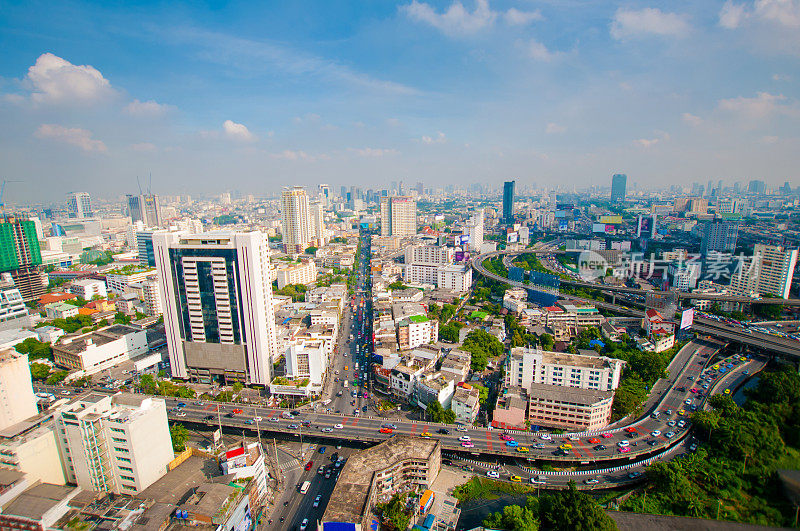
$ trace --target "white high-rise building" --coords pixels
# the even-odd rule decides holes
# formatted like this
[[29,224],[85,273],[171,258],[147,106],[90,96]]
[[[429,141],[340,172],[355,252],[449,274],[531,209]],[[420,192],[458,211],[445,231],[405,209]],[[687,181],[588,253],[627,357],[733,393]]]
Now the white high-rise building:
[[540,384],[606,391],[612,391],[618,387],[625,361],[604,357],[552,352],[520,347],[511,349],[508,356],[505,380],[506,386],[519,386],[527,389],[533,384]]
[[284,251],[288,253],[301,253],[315,242],[314,229],[309,208],[309,199],[304,188],[300,187],[284,188],[282,193],[281,216]]
[[322,202],[318,201],[314,201],[309,204],[309,210],[311,223],[313,230],[313,238],[315,238],[319,247],[324,246],[327,242],[325,225],[324,220],[324,210]]
[[469,239],[468,246],[470,251],[480,252],[480,250],[484,240],[484,209],[480,208],[475,211],[475,212],[466,223],[464,232],[468,235]]
[[155,316],[163,314],[161,303],[160,291],[158,282],[152,280],[148,280],[142,283],[142,291],[144,304],[145,314],[149,316]]
[[755,244],[753,251],[753,257],[741,264],[741,268],[733,274],[730,286],[736,291],[745,293],[753,291],[763,295],[768,294],[785,299],[789,296],[794,270],[798,257],[798,249],[788,250],[783,247],[760,244]]
[[12,349],[0,351],[0,431],[5,429],[38,414],[37,401],[34,395],[27,354],[21,354]]
[[416,235],[416,202],[414,198],[410,196],[392,196],[390,197],[381,197],[380,205],[381,213],[381,236],[387,236],[410,237]]
[[97,393],[91,393],[58,408],[54,414],[57,443],[68,481],[86,490],[103,491],[133,495],[143,490],[167,473],[167,466],[174,457],[167,419],[166,402],[162,399],[124,393],[111,396]]
[[70,218],[89,218],[93,216],[93,212],[91,207],[91,203],[89,194],[84,192],[71,192],[67,198],[67,203],[69,215]]
[[17,289],[11,274],[7,272],[0,274],[0,322],[27,316],[29,311],[19,290]]
[[266,238],[262,232],[220,232],[193,234],[155,233],[153,239],[160,294],[172,373],[174,377],[204,381],[219,380],[264,385],[271,381],[272,360],[276,357],[276,337],[271,283],[269,277],[269,258]]

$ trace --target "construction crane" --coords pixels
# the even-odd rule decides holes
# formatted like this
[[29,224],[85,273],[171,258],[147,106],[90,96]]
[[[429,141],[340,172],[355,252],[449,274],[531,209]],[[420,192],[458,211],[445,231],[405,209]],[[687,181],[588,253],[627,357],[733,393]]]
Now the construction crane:
[[5,202],[3,201],[4,193],[5,188],[7,183],[14,182],[23,182],[18,180],[6,180],[4,179],[0,188],[0,215],[4,220],[6,216],[5,211]]

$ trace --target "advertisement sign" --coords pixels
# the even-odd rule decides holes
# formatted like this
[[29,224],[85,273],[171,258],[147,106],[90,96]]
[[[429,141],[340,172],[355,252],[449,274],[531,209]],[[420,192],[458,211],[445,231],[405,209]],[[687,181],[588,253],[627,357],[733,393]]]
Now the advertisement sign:
[[219,443],[219,442],[221,438],[221,433],[220,429],[218,429],[214,431],[212,437],[213,437],[213,441],[215,444]]
[[460,242],[457,244],[463,246],[468,245],[470,240],[470,236],[467,234],[465,234],[460,236]]
[[693,323],[694,313],[694,308],[683,310],[681,317],[680,330],[687,329],[691,327]]
[[605,227],[605,233],[608,234],[614,234],[616,233],[616,229],[615,225],[610,224],[606,224]]
[[622,215],[602,215],[599,219],[599,223],[610,224],[618,224],[622,223]]
[[652,234],[652,221],[653,221],[651,216],[639,216],[637,230],[637,237],[650,237]]
[[518,241],[518,233],[516,232],[511,232],[507,234],[507,243],[517,243]]

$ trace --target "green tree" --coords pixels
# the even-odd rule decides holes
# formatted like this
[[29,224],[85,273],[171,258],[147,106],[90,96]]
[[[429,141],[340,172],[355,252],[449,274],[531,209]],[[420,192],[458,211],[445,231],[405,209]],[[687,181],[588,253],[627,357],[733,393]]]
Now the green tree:
[[546,351],[552,351],[555,342],[553,336],[549,334],[545,333],[539,337],[540,344],[542,349]]
[[186,448],[186,443],[189,433],[183,424],[175,423],[170,428],[170,434],[172,441],[173,451],[176,453],[183,452]]
[[59,371],[54,371],[48,376],[46,380],[46,384],[51,385],[55,385],[59,384],[65,380],[68,374],[66,371],[61,370]]
[[411,511],[407,509],[405,504],[406,494],[395,494],[386,504],[377,504],[376,511],[380,514],[384,524],[391,529],[398,531],[405,531],[408,527],[412,515]]
[[139,387],[142,392],[146,394],[156,394],[158,387],[155,378],[149,374],[144,374],[139,379]]
[[539,516],[543,527],[554,530],[575,531],[591,530],[604,531],[617,530],[616,524],[590,496],[577,490],[574,481],[570,481],[568,489],[543,496],[540,501]]
[[496,337],[481,329],[477,329],[470,332],[466,337],[461,348],[466,351],[470,352],[472,357],[471,362],[471,367],[473,371],[481,371],[485,369],[490,358],[496,358],[500,356],[504,353],[504,346]]
[[479,391],[479,402],[482,406],[483,405],[485,404],[487,399],[488,399],[488,389],[485,387],[481,385],[476,384],[472,384],[473,387]]
[[317,251],[317,247],[311,246],[305,249],[305,254],[314,255],[315,255],[316,251]]
[[31,363],[30,366],[31,377],[35,380],[46,380],[50,373],[50,368],[48,365],[41,363]]
[[244,387],[242,383],[237,381],[232,385],[233,391],[236,394],[240,393]]
[[539,523],[535,511],[527,507],[522,507],[518,505],[507,505],[500,511],[491,514],[485,519],[484,524],[486,528],[506,530],[507,531],[537,531],[539,528]]
[[128,324],[132,321],[132,317],[125,314],[121,312],[116,312],[114,322],[120,324]]

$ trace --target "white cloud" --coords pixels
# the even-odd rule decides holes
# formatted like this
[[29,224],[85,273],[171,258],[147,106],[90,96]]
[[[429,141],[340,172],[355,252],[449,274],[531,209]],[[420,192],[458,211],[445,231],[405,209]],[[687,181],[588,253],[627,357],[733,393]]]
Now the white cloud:
[[387,119],[386,120],[386,124],[392,127],[396,127],[400,125],[401,123],[400,119],[394,118],[389,118]]
[[635,145],[639,146],[646,149],[654,146],[660,142],[664,141],[669,140],[670,137],[668,133],[664,132],[657,132],[659,136],[650,139],[644,138],[638,139],[633,141]]
[[427,136],[422,136],[421,141],[425,144],[429,144],[442,143],[446,142],[446,135],[440,131],[435,137]]
[[166,114],[171,108],[171,106],[164,104],[160,104],[153,100],[143,101],[135,99],[125,107],[125,112],[132,116],[141,117],[160,117]]
[[552,122],[547,124],[546,129],[546,134],[558,134],[566,132],[566,127]]
[[760,139],[761,143],[766,144],[774,144],[778,143],[780,139],[779,138],[778,136],[765,136]]
[[775,73],[777,74],[773,74],[772,79],[774,81],[790,81],[792,77],[786,74],[781,74]]
[[754,11],[756,15],[762,18],[790,28],[800,28],[800,0],[756,0],[754,6]]
[[631,10],[619,8],[616,12],[612,21],[610,31],[613,38],[621,40],[649,35],[668,36],[681,36],[686,34],[690,28],[685,15],[664,12],[656,8],[646,8],[639,10]]
[[357,155],[361,157],[380,157],[394,155],[400,154],[398,150],[389,148],[373,148],[368,147],[364,148],[348,148],[348,151]]
[[528,52],[531,58],[548,63],[558,57],[561,53],[551,51],[543,44],[535,40],[531,40],[528,45]]
[[517,10],[518,9],[512,7],[504,14],[504,18],[507,24],[518,26],[530,24],[532,22],[543,18],[540,11],[535,11],[529,12]]
[[762,119],[774,114],[778,114],[797,115],[797,110],[794,106],[788,105],[786,97],[782,95],[775,95],[764,92],[760,92],[753,98],[741,97],[720,100],[719,104],[719,108],[723,110],[742,115],[747,118],[752,119]]
[[138,152],[153,152],[157,151],[157,147],[152,143],[146,142],[141,143],[137,143],[130,145],[130,150]]
[[738,28],[749,15],[748,15],[745,4],[734,4],[731,0],[727,0],[719,12],[719,25],[726,28],[731,29]]
[[488,0],[475,0],[475,11],[469,12],[459,0],[454,1],[444,13],[438,13],[430,4],[413,0],[411,4],[401,7],[411,19],[426,23],[451,36],[456,36],[473,34],[485,28],[492,26],[498,14],[490,9]]
[[290,160],[294,161],[299,160],[310,160],[314,158],[305,152],[301,150],[284,150],[283,152],[270,154],[270,157],[275,159]]
[[703,123],[702,118],[687,112],[682,114],[682,120],[686,123],[692,126],[697,126]]
[[32,91],[31,96],[34,102],[51,103],[70,103],[74,102],[91,103],[109,96],[114,93],[108,80],[96,69],[89,65],[75,65],[66,60],[51,53],[44,53],[38,57],[35,64],[30,67],[24,82]]
[[94,151],[106,153],[107,149],[103,141],[91,139],[92,135],[90,131],[78,128],[68,128],[55,124],[42,124],[35,133],[35,137],[43,139],[50,139],[79,147],[85,151],[90,152]]
[[257,139],[248,129],[245,125],[228,120],[223,123],[223,131],[228,138],[241,141],[251,142]]

